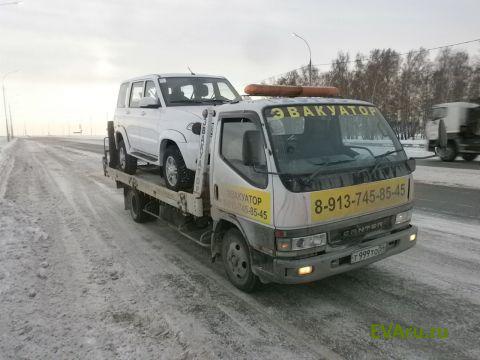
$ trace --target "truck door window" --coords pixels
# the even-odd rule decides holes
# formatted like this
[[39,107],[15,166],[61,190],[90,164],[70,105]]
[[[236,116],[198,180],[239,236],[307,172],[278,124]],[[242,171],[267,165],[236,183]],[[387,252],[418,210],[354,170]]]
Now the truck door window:
[[150,97],[154,99],[158,99],[157,90],[153,81],[149,80],[150,81],[146,81],[145,86],[145,97]]
[[[264,142],[260,126],[256,123],[248,119],[242,118],[226,118],[222,120],[220,154],[224,161],[241,176],[253,185],[264,189],[267,185],[267,171]],[[254,138],[258,141],[253,150],[256,152],[257,163],[254,165],[246,165],[244,161],[244,149],[248,140]]]
[[117,103],[117,108],[125,108],[126,106],[126,99],[127,95],[128,83],[125,83],[120,86],[120,88]]
[[140,101],[143,96],[144,84],[143,80],[142,82],[136,82],[132,84],[132,90],[131,88],[129,107],[131,108],[135,108],[139,107],[139,105]]

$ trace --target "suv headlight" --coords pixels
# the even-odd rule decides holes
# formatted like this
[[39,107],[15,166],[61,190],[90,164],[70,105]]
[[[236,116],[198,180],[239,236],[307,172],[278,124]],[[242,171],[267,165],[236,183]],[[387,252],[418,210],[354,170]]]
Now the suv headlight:
[[327,235],[328,234],[324,233],[317,234],[308,236],[292,238],[277,238],[277,250],[282,251],[292,251],[303,250],[318,247],[325,246],[327,242]]
[[401,224],[406,222],[410,222],[411,220],[413,210],[410,209],[410,210],[399,213],[396,215],[395,224]]

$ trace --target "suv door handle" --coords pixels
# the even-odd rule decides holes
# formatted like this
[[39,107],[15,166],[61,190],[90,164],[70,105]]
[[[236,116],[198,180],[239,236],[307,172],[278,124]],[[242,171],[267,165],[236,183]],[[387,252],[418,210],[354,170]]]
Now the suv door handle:
[[127,115],[130,114],[130,110],[126,110],[126,113]]
[[147,114],[146,113],[145,111],[141,111],[141,115],[143,116]]

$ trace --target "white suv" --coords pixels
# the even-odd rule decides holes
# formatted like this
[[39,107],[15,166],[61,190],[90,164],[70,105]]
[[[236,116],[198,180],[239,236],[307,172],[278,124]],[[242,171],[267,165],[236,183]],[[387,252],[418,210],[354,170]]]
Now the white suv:
[[193,183],[194,173],[199,146],[199,136],[191,130],[198,129],[198,125],[193,125],[202,121],[202,112],[206,105],[217,105],[240,101],[241,97],[227,79],[223,77],[204,75],[182,74],[164,74],[160,75],[149,75],[128,80],[121,84],[114,118],[117,148],[119,155],[118,161],[120,169],[128,173],[132,174],[136,171],[137,159],[162,167],[163,173],[167,187],[174,190],[188,190]]

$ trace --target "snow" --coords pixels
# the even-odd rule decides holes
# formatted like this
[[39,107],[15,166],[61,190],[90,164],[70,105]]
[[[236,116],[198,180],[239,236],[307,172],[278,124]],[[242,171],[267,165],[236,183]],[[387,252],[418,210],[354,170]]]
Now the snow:
[[[212,264],[207,251],[188,241],[161,221],[139,224],[132,221],[123,207],[122,193],[111,180],[103,176],[98,154],[32,140],[20,139],[0,151],[0,350],[1,358],[235,359],[402,358],[443,358],[480,358],[477,329],[480,317],[480,222],[415,211],[412,222],[419,226],[417,245],[408,251],[358,270],[310,284],[291,286],[269,284],[253,294],[245,294],[234,288],[226,279],[220,261]],[[425,327],[448,326],[450,337],[445,341],[375,341],[370,338],[371,323],[387,324],[391,322]]]

